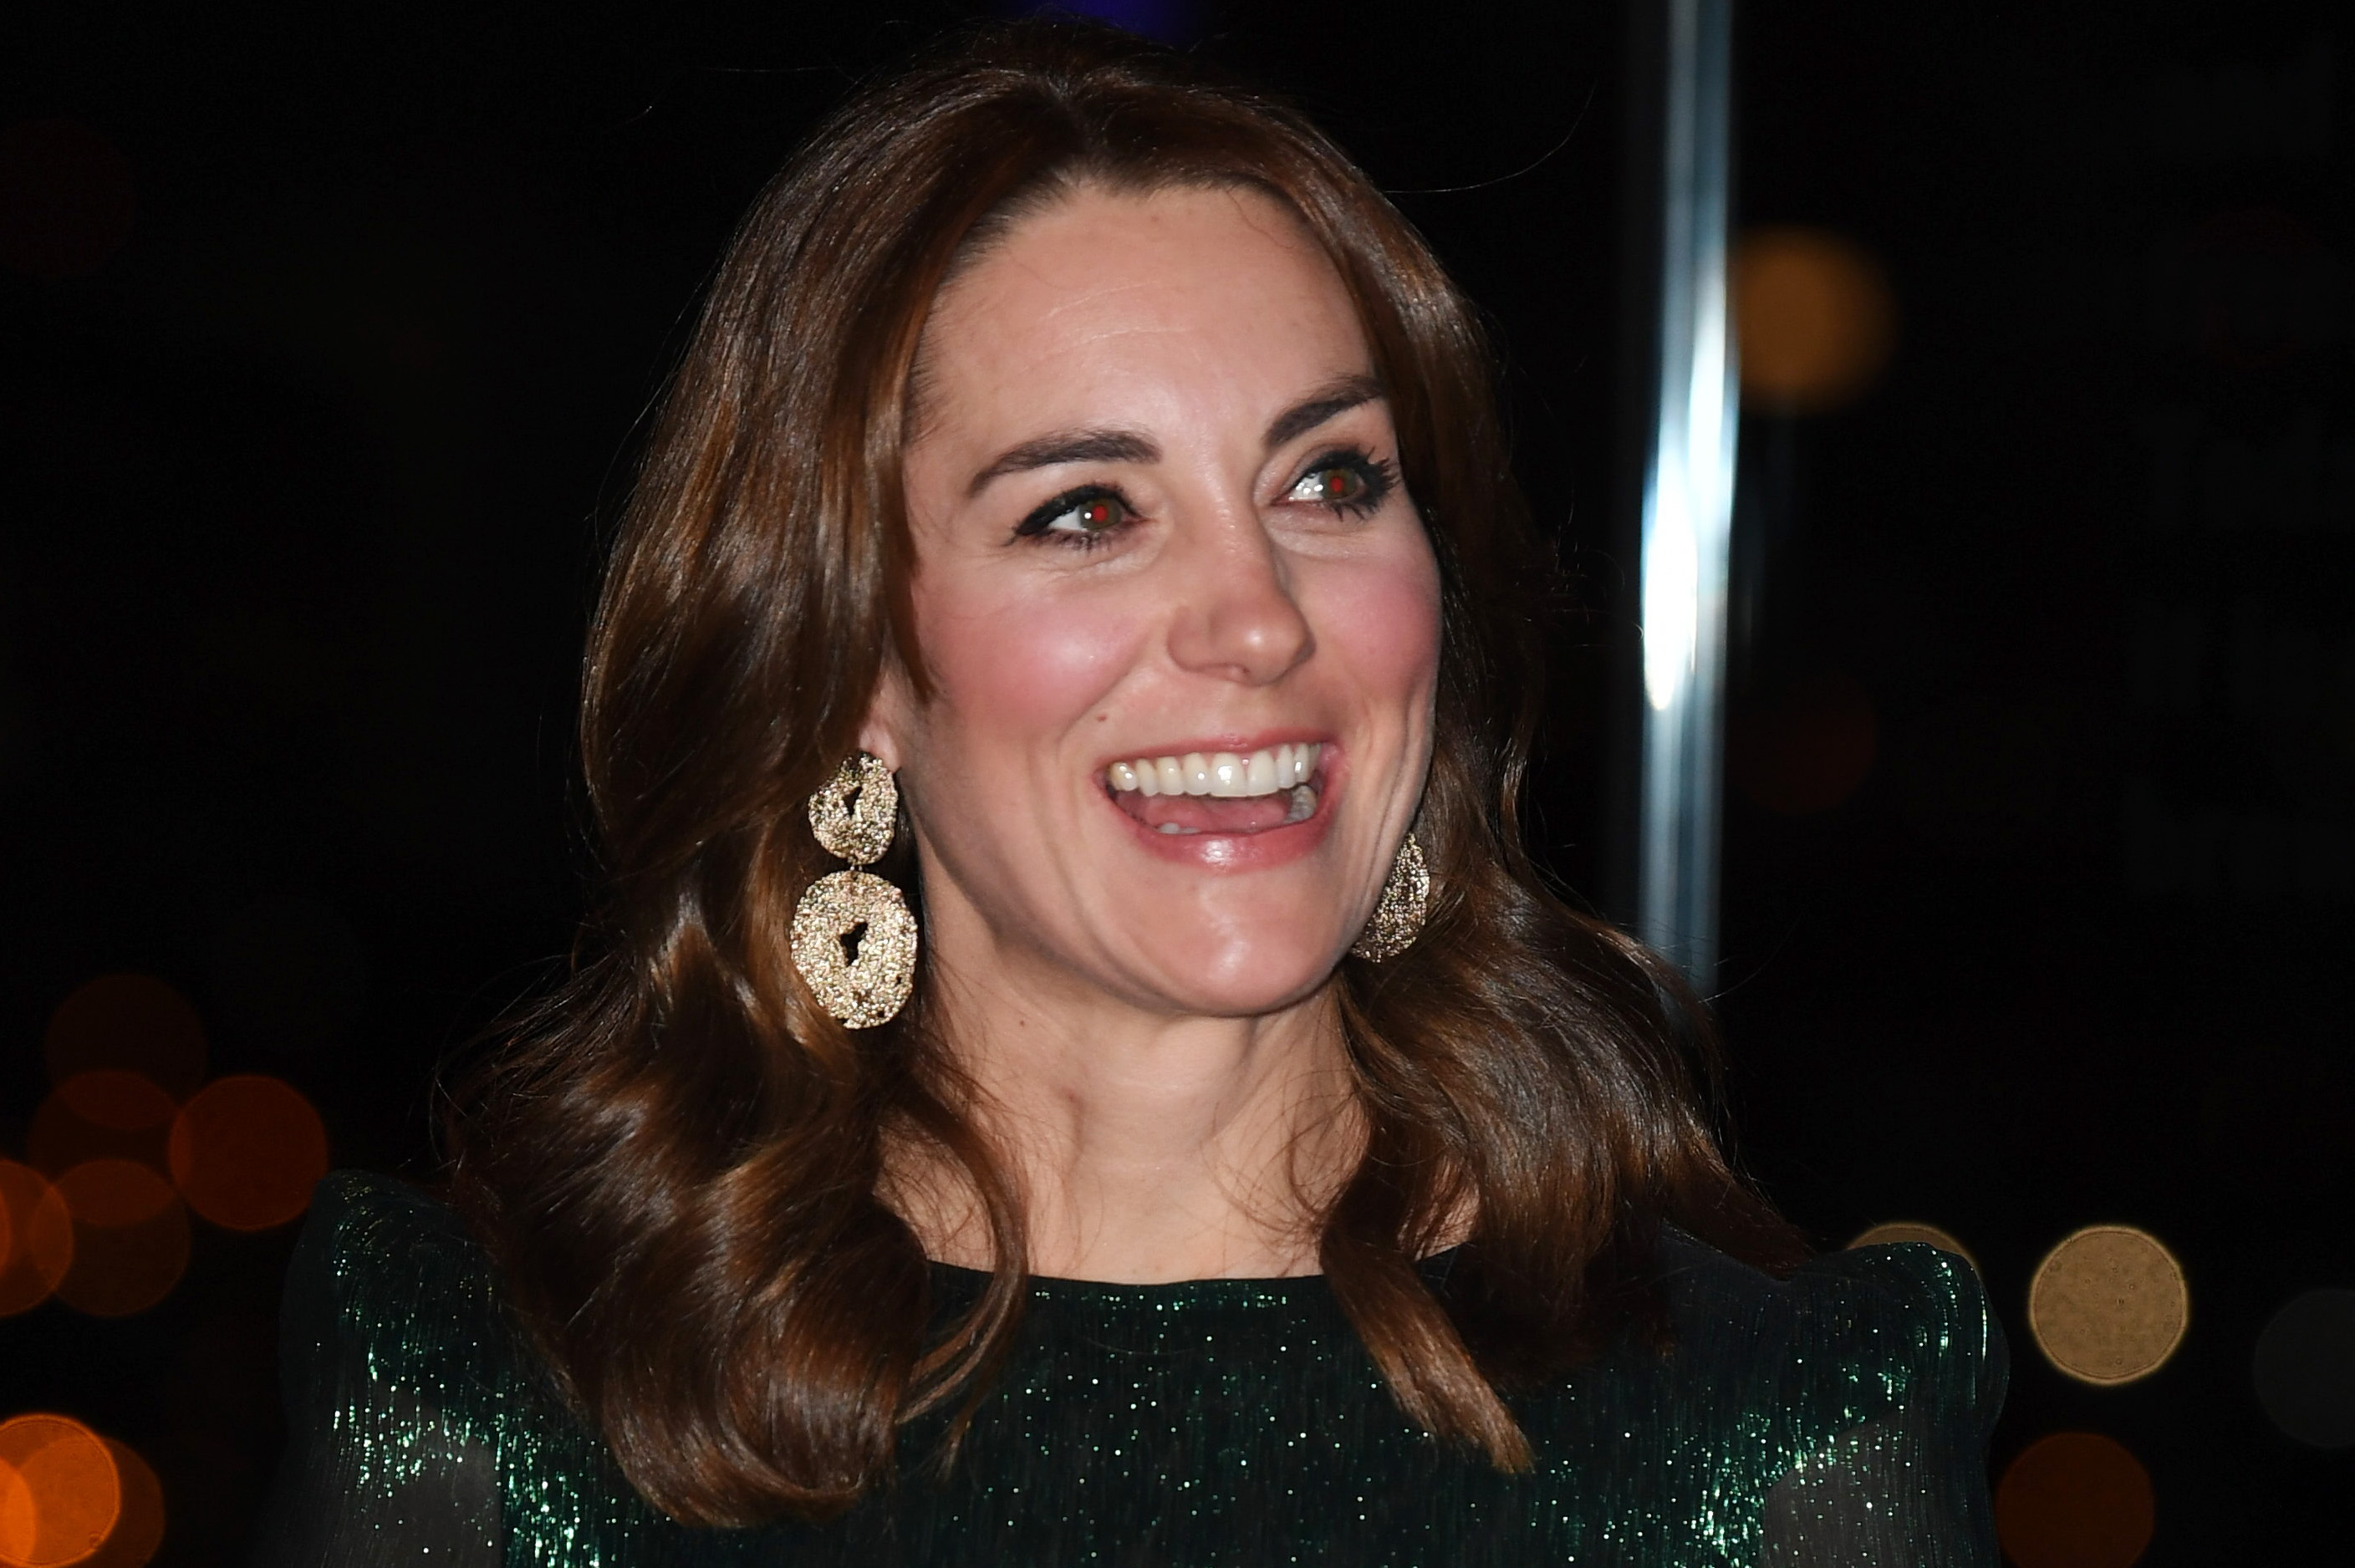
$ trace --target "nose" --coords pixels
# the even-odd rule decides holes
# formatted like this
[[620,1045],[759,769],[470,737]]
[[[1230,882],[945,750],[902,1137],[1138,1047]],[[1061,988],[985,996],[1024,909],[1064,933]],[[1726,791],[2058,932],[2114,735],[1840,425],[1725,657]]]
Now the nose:
[[1293,595],[1284,558],[1252,507],[1237,503],[1198,513],[1195,526],[1181,529],[1176,566],[1183,581],[1169,636],[1169,652],[1181,669],[1249,685],[1272,684],[1307,658],[1315,647],[1312,629]]

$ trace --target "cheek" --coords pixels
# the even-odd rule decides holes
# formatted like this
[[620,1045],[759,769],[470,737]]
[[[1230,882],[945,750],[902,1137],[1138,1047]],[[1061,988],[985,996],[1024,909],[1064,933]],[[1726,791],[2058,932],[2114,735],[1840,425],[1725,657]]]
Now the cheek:
[[936,700],[964,735],[1019,744],[1060,732],[1079,722],[1135,662],[1139,619],[1111,605],[1030,596],[996,601],[918,592],[915,604],[918,635],[935,683]]
[[1333,579],[1312,618],[1321,648],[1339,656],[1370,699],[1407,703],[1426,696],[1435,684],[1440,642],[1439,588],[1435,566],[1425,552],[1395,560],[1358,565]]

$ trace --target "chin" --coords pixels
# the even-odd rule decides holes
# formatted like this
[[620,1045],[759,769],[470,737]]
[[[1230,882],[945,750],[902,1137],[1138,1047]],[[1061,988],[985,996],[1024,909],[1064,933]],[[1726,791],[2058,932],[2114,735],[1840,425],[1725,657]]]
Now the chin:
[[1333,973],[1341,950],[1330,933],[1319,931],[1308,941],[1295,928],[1281,933],[1244,936],[1227,932],[1194,944],[1173,939],[1173,933],[1156,933],[1149,948],[1163,976],[1160,988],[1178,1011],[1203,1015],[1241,1017],[1279,1012],[1313,995]]

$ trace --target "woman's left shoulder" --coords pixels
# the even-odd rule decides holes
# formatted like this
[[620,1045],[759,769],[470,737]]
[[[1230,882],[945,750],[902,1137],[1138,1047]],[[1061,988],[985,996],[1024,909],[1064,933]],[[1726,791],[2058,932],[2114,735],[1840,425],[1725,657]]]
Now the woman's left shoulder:
[[1678,1233],[1669,1232],[1660,1245],[1661,1278],[1682,1351],[1753,1379],[1853,1397],[1876,1390],[1902,1404],[1929,1396],[1950,1410],[1990,1421],[2004,1392],[2008,1363],[2004,1339],[1975,1268],[1956,1255],[1918,1243],[1854,1248],[1817,1255],[1778,1279]]

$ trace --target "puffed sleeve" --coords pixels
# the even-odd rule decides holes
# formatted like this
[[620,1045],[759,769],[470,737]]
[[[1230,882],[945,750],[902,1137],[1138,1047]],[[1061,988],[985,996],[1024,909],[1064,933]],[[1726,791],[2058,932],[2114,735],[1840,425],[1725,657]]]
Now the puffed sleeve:
[[1915,1244],[1839,1253],[1807,1266],[1818,1273],[1810,1310],[1818,1322],[1811,1373],[1840,1381],[1857,1419],[1838,1425],[1776,1480],[1766,1496],[1761,1568],[1996,1568],[1998,1562],[1987,1481],[1987,1439],[2003,1398],[2007,1372],[2006,1348],[1975,1272],[1963,1259]]
[[493,1342],[500,1329],[489,1269],[447,1210],[385,1179],[339,1171],[322,1181],[290,1267],[282,1309],[281,1372],[289,1442],[254,1552],[255,1568],[346,1568],[397,1563],[496,1568],[502,1555]]

